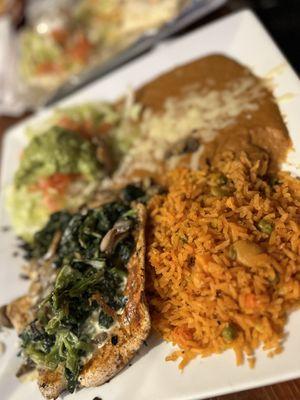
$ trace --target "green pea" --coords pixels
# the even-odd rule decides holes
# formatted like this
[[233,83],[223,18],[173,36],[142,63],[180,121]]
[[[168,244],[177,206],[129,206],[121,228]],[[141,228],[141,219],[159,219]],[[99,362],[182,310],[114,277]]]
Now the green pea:
[[223,339],[227,342],[232,342],[235,338],[236,340],[237,335],[237,331],[236,327],[232,324],[230,324],[222,330],[222,335]]
[[269,235],[272,233],[273,229],[273,224],[271,223],[265,219],[261,219],[258,224],[258,227],[260,231]]

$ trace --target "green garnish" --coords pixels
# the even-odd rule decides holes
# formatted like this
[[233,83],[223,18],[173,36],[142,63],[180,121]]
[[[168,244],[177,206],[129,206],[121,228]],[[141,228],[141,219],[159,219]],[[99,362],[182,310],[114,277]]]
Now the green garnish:
[[105,311],[101,310],[99,314],[99,324],[100,326],[105,328],[108,329],[110,328],[114,321],[112,316],[108,315]]

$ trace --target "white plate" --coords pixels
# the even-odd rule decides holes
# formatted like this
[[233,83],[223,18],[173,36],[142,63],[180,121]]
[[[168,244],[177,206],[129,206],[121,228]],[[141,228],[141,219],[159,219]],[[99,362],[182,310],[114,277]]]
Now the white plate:
[[[73,104],[89,100],[114,99],[125,91],[128,86],[135,88],[159,74],[176,66],[209,53],[224,53],[247,65],[259,76],[266,78],[272,70],[275,95],[281,100],[279,104],[286,121],[296,149],[289,157],[292,164],[287,163],[284,167],[297,172],[295,161],[300,160],[300,120],[299,116],[300,104],[300,85],[297,77],[283,56],[254,15],[248,11],[243,11],[225,18],[181,38],[166,42],[152,52],[98,82],[94,83],[67,99],[62,104]],[[299,361],[300,347],[299,335],[300,327],[300,312],[294,312],[291,317],[286,329],[288,333],[284,353],[270,360],[262,350],[257,352],[258,357],[255,369],[251,370],[247,365],[236,367],[233,351],[228,351],[224,354],[194,361],[180,374],[175,363],[168,363],[163,360],[171,351],[171,346],[165,343],[159,344],[150,339],[148,347],[143,347],[131,366],[121,373],[110,382],[99,388],[85,389],[75,394],[66,396],[65,399],[92,400],[95,395],[107,400],[178,400],[199,399],[230,392],[242,390],[298,377],[300,376],[300,365]],[[18,360],[16,356],[17,348],[14,344],[16,337],[13,333],[6,333],[3,337],[7,344],[7,350],[0,360],[0,397],[4,400],[40,399],[41,397],[34,383],[21,385],[14,376]],[[25,291],[26,285],[18,277],[21,261],[11,256],[16,246],[12,232],[4,233],[0,232],[0,304],[8,301]],[[18,161],[18,156],[25,142],[24,129],[27,124],[45,117],[52,109],[43,112],[9,130],[4,141],[4,150],[2,162],[2,186],[10,182]],[[1,199],[1,224],[5,226],[8,222]]]

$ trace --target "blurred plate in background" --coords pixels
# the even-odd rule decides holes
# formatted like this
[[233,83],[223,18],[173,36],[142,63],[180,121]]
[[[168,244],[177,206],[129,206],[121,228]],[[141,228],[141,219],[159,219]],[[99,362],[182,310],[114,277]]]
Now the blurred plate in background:
[[28,2],[26,17],[27,24],[16,35],[7,27],[7,41],[0,43],[0,57],[7,61],[0,72],[0,114],[17,115],[27,110],[35,110],[60,99],[144,53],[165,39],[181,31],[224,4],[228,0],[186,0],[140,1],[132,0],[120,3],[116,0],[107,2],[83,0],[70,1],[44,0],[32,0]]

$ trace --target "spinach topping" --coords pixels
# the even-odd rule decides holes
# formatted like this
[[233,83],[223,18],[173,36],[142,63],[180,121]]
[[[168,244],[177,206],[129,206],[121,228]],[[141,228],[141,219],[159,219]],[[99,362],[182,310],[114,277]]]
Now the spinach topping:
[[105,312],[106,311],[101,310],[99,314],[99,325],[104,328],[109,329],[113,323],[114,322],[113,317],[112,317]]
[[36,258],[42,258],[47,252],[56,232],[60,231],[63,234],[57,248],[53,262],[55,267],[60,268],[63,263],[73,259],[75,254],[83,259],[98,258],[100,253],[100,243],[105,234],[111,229],[116,221],[124,214],[130,213],[124,217],[133,221],[134,214],[129,205],[119,201],[106,204],[100,208],[89,210],[85,213],[70,214],[70,212],[62,211],[52,214],[46,226],[35,234],[33,244],[22,246],[26,254],[25,259]]
[[139,186],[134,184],[128,184],[122,191],[121,196],[125,202],[130,202],[135,200],[142,199],[144,198],[146,194],[144,190]]
[[[124,291],[127,274],[126,266],[134,249],[134,240],[132,232],[135,222],[135,213],[128,205],[120,201],[107,204],[98,209],[94,209],[72,215],[61,212],[52,215],[46,227],[36,235],[35,242],[38,246],[32,250],[36,256],[45,253],[48,245],[57,230],[61,231],[62,235],[56,253],[54,261],[59,270],[53,289],[47,297],[40,303],[37,314],[37,318],[20,334],[22,354],[37,365],[53,370],[62,364],[70,393],[75,390],[84,357],[90,354],[96,342],[91,328],[94,323],[102,330],[108,329],[113,325],[116,313],[122,311],[127,301]],[[101,251],[101,243],[104,237],[120,225],[127,226],[127,231],[122,231],[122,237],[112,249],[112,253]],[[91,321],[96,311],[96,322]]]

